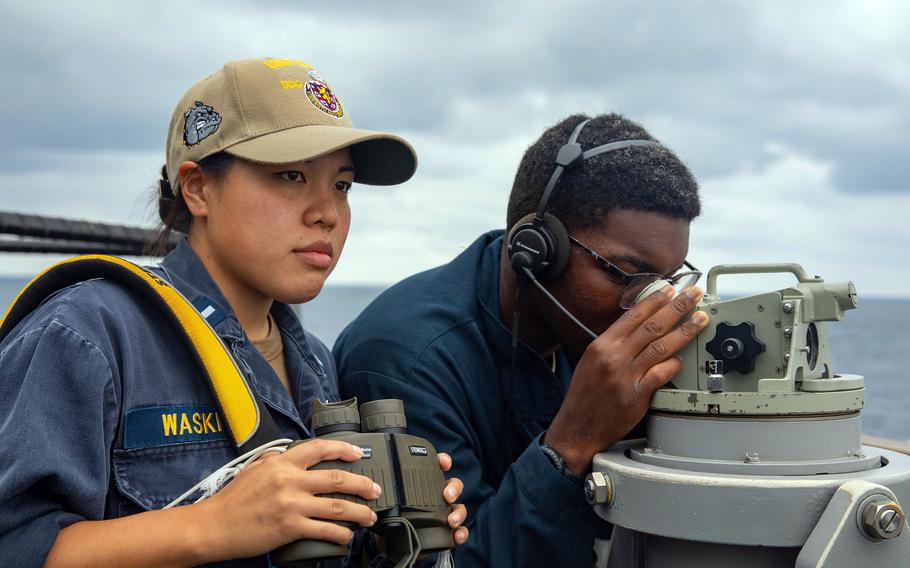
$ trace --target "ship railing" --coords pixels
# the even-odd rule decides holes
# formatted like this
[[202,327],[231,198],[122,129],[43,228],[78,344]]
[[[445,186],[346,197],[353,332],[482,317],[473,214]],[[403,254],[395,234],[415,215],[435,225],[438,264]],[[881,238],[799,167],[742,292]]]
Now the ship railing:
[[[23,253],[94,254],[107,254],[127,256],[147,256],[146,245],[157,233],[151,229],[125,225],[88,221],[21,213],[0,211],[0,252]],[[177,237],[173,234],[168,243],[168,248],[176,247]]]

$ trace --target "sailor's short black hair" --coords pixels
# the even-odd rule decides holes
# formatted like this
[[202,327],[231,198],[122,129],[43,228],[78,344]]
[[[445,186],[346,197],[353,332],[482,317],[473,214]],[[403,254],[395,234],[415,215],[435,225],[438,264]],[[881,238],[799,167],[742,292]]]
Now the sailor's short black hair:
[[[700,212],[698,185],[688,168],[672,151],[664,147],[639,146],[605,153],[590,158],[574,169],[564,172],[556,186],[546,210],[559,218],[569,230],[597,227],[609,211],[616,209],[643,210],[692,221]],[[536,210],[543,191],[555,168],[556,155],[577,125],[589,116],[578,114],[567,117],[547,130],[525,152],[516,174],[508,205],[507,226],[510,230],[518,220]],[[615,141],[635,139],[655,140],[642,126],[618,114],[597,115],[583,127],[578,140],[584,150]]]

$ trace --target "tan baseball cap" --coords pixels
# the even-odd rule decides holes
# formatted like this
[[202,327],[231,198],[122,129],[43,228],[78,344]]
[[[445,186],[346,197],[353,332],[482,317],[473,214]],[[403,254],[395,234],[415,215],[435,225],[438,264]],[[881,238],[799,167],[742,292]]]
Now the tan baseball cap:
[[417,160],[415,151],[404,138],[387,133],[355,129],[346,110],[337,95],[311,65],[298,59],[261,58],[227,62],[223,68],[192,86],[178,104],[171,119],[167,142],[167,168],[172,187],[176,188],[179,165],[186,161],[197,161],[221,151],[257,163],[285,163],[313,159],[345,147],[350,148],[355,170],[355,182],[372,185],[394,185],[408,180],[416,170]]

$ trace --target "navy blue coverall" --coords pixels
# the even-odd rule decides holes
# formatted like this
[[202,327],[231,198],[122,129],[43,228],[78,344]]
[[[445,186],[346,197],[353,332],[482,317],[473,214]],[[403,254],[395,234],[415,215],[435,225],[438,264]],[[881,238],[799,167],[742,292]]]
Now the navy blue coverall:
[[[96,278],[58,291],[22,321],[0,344],[0,566],[41,567],[60,530],[77,521],[107,519],[162,507],[238,454],[191,352],[162,314],[118,283]],[[320,341],[304,330],[289,306],[276,302],[270,312],[281,332],[293,399],[267,362],[249,341],[225,298],[189,245],[183,240],[156,270],[207,316],[264,402],[284,436],[295,440],[311,437],[310,405],[312,398],[338,400],[337,383],[332,355]],[[264,557],[221,563],[225,566],[268,566]]]
[[450,473],[465,482],[462,500],[468,508],[469,541],[453,551],[456,567],[592,566],[595,535],[607,529],[585,500],[580,479],[561,476],[541,450],[538,443],[564,400],[573,369],[560,350],[554,373],[550,363],[520,343],[512,365],[511,334],[500,319],[499,278],[502,230],[483,235],[450,263],[406,279],[383,293],[344,331],[334,346],[343,397],[356,396],[361,400],[403,398],[410,433],[430,439],[438,450],[451,453],[455,465]]

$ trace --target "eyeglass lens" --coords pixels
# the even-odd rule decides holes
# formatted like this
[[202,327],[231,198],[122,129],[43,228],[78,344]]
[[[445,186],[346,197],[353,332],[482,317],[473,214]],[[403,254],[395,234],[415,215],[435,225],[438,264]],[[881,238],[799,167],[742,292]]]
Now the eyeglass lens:
[[636,302],[641,292],[651,284],[659,280],[664,282],[673,286],[676,294],[678,294],[687,287],[695,284],[700,276],[700,272],[695,271],[691,272],[683,272],[675,275],[669,278],[663,278],[659,275],[655,274],[646,274],[631,278],[621,292],[619,300],[619,305],[624,309],[630,309]]

